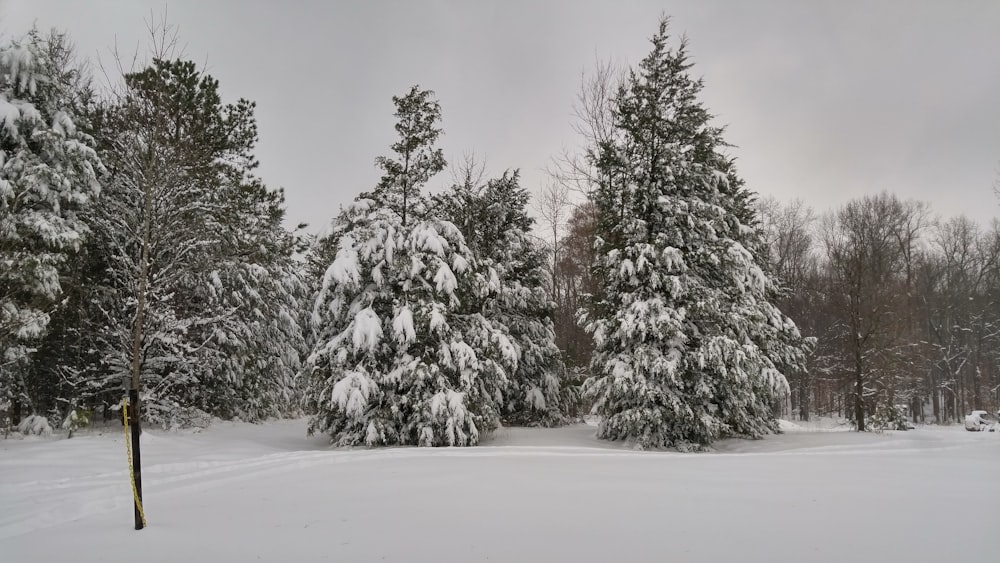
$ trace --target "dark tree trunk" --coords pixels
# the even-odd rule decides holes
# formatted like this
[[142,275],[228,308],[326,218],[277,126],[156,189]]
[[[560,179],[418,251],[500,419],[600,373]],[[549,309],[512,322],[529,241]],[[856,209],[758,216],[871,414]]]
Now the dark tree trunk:
[[799,407],[801,420],[805,421],[809,421],[810,397],[811,384],[808,371],[802,372],[799,396]]
[[21,419],[22,404],[19,398],[15,397],[12,401],[11,412],[11,426],[16,427],[20,423]]
[[858,365],[855,375],[855,394],[854,415],[858,431],[862,432],[866,430],[865,425],[864,392],[864,379],[862,369]]
[[937,383],[937,381],[932,367],[931,374],[931,394],[932,410],[935,424],[941,424],[941,412],[940,395]]

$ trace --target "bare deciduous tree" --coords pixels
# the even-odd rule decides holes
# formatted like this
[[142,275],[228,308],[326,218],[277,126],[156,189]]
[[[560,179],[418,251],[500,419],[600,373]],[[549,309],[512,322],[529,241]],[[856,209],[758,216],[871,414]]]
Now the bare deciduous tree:
[[[780,309],[794,319],[803,335],[815,337],[818,331],[815,321],[814,309],[816,304],[814,283],[817,269],[817,260],[813,233],[816,220],[815,212],[801,200],[796,199],[785,204],[772,197],[758,200],[756,205],[764,240],[769,250],[768,258],[770,269],[778,278],[786,290],[779,302]],[[811,407],[812,388],[809,369],[796,374],[789,374],[790,380],[792,408],[797,409],[802,420],[808,420]]]
[[551,246],[552,290],[554,298],[558,299],[558,287],[556,265],[561,257],[561,241],[565,224],[569,214],[570,196],[568,187],[563,183],[552,181],[545,185],[536,198],[534,206],[551,238],[547,241]]
[[888,367],[884,352],[895,345],[892,328],[899,306],[899,274],[904,268],[904,254],[898,243],[897,234],[905,215],[905,206],[895,197],[884,193],[850,202],[834,214],[827,216],[824,222],[823,239],[832,278],[832,299],[836,302],[844,329],[841,335],[845,353],[850,359],[853,388],[853,418],[858,430],[865,430],[866,415],[872,413]]
[[581,84],[573,110],[573,129],[579,135],[582,147],[589,147],[584,151],[564,150],[561,155],[553,159],[549,174],[556,182],[562,185],[569,191],[585,197],[589,202],[601,180],[594,164],[597,155],[590,152],[593,148],[610,144],[616,132],[614,125],[613,98],[623,81],[623,69],[611,61],[602,61],[598,60],[591,74],[582,73]]

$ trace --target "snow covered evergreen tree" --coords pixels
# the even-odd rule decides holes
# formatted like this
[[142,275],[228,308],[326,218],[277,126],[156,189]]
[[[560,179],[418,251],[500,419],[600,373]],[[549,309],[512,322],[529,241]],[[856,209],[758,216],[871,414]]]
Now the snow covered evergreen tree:
[[436,126],[441,116],[440,106],[430,90],[423,90],[414,85],[406,95],[392,97],[395,106],[397,122],[395,127],[400,139],[390,147],[395,153],[395,158],[383,156],[377,158],[376,163],[385,173],[370,197],[399,215],[404,226],[413,218],[422,214],[425,201],[419,190],[431,177],[443,170],[446,165],[442,150],[434,146],[442,131]]
[[29,401],[25,376],[29,367],[29,356],[49,325],[50,316],[62,296],[67,258],[79,249],[89,229],[80,219],[80,214],[100,192],[96,175],[103,169],[92,138],[77,127],[75,107],[79,70],[72,65],[72,51],[65,35],[53,32],[46,37],[34,29],[26,37],[11,42],[0,49],[0,260],[0,411],[17,410],[22,401]]
[[652,40],[652,51],[629,76],[615,97],[612,110],[615,132],[591,153],[602,180],[596,195],[598,247],[595,275],[604,285],[591,310],[582,315],[595,339],[592,373],[585,389],[601,419],[598,435],[604,439],[633,441],[640,447],[698,447],[729,435],[756,437],[777,429],[770,403],[788,389],[782,370],[803,365],[805,345],[794,324],[772,304],[778,285],[764,268],[761,245],[746,190],[736,176],[732,161],[723,154],[722,130],[710,124],[710,116],[697,99],[703,83],[690,76],[685,42],[671,50],[665,18]]
[[481,184],[470,174],[446,192],[434,197],[434,210],[458,227],[484,275],[498,288],[481,299],[464,301],[466,311],[481,311],[495,325],[505,327],[519,350],[518,368],[512,375],[503,417],[506,422],[522,425],[557,425],[565,422],[568,409],[575,401],[574,389],[563,389],[561,379],[564,369],[555,340],[553,321],[554,304],[550,296],[551,282],[544,247],[529,234],[534,221],[526,212],[530,196],[519,184],[519,172],[513,171]]
[[481,298],[496,287],[481,273],[457,226],[428,214],[419,191],[424,182],[444,167],[443,155],[434,147],[440,110],[432,92],[414,87],[406,96],[393,98],[397,109],[399,140],[393,147],[397,157],[377,159],[386,174],[370,197],[362,196],[337,219],[331,241],[335,242],[336,256],[325,273],[312,318],[316,341],[305,367],[312,381],[310,401],[315,414],[309,431],[329,433],[335,445],[473,445],[498,426],[510,375],[517,369],[518,350],[505,331],[495,326],[479,312],[463,310],[463,301]]
[[308,295],[301,266],[293,257],[299,243],[298,238],[281,227],[284,213],[282,192],[269,190],[258,180],[252,179],[224,189],[226,204],[216,266],[209,274],[208,283],[198,287],[206,292],[207,310],[222,311],[222,319],[215,326],[205,326],[199,338],[211,343],[206,348],[212,359],[202,365],[201,386],[194,388],[189,404],[217,416],[253,421],[299,412],[300,390],[296,379],[301,367],[301,359],[307,353],[300,315]]
[[208,414],[255,420],[293,410],[296,401],[289,391],[305,345],[295,317],[304,293],[296,264],[291,261],[294,238],[281,227],[283,196],[266,188],[254,175],[257,134],[253,102],[221,103],[217,81],[190,62],[155,59],[147,69],[126,75],[123,93],[100,116],[101,143],[110,170],[104,202],[94,218],[95,228],[108,252],[109,288],[115,296],[107,310],[104,350],[110,376],[102,384],[115,385],[124,377],[141,377],[147,419],[169,425],[198,422]]

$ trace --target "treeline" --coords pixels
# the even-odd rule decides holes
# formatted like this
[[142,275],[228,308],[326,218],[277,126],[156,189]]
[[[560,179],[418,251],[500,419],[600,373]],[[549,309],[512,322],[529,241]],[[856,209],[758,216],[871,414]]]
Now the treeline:
[[[959,422],[973,408],[996,412],[1000,403],[1000,224],[981,225],[964,216],[941,218],[926,204],[885,193],[858,199],[822,215],[799,200],[784,203],[770,197],[755,203],[768,248],[767,263],[786,287],[777,303],[796,323],[803,335],[814,338],[817,346],[808,357],[807,369],[788,374],[791,393],[778,409],[784,415],[806,420],[812,415],[843,416],[857,424],[879,412],[879,424],[902,426],[904,421],[931,423]],[[555,250],[554,288],[556,333],[568,365],[581,371],[588,368],[593,346],[575,319],[581,302],[598,287],[587,265],[593,259],[594,207],[592,203],[573,204],[567,191],[554,186],[544,196],[561,202]]]
[[164,41],[144,66],[126,71],[98,90],[63,34],[33,32],[0,48],[0,419],[5,429],[75,428],[94,416],[115,417],[125,389],[140,389],[143,420],[165,426],[205,425],[213,417],[253,420],[311,414],[310,431],[326,433],[339,445],[471,445],[502,424],[559,425],[589,412],[599,416],[598,436],[646,447],[701,448],[724,436],[756,437],[777,430],[777,415],[835,414],[851,418],[859,429],[905,427],[905,419],[951,422],[971,408],[997,409],[1000,375],[1000,225],[979,226],[967,219],[935,220],[927,206],[885,194],[862,198],[821,217],[800,202],[759,201],[741,180],[720,129],[699,99],[703,82],[692,75],[685,41],[674,47],[663,19],[646,58],[624,73],[600,66],[581,90],[577,111],[584,148],[562,157],[553,182],[535,203],[544,227],[537,229],[517,169],[490,178],[471,158],[452,168],[453,182],[435,196],[423,192],[449,165],[438,144],[442,111],[432,91],[415,87],[394,98],[397,140],[375,162],[383,177],[333,218],[329,233],[319,238],[284,228],[284,195],[255,176],[257,132],[253,101],[223,102],[217,81],[191,62],[175,58]]
[[772,266],[789,288],[780,303],[794,317],[805,334],[816,336],[817,346],[806,371],[792,377],[791,408],[806,419],[810,412],[847,415],[863,428],[865,414],[924,422],[958,422],[973,408],[995,412],[1000,406],[1000,221],[982,226],[964,216],[940,219],[926,204],[884,193],[858,199],[821,216],[799,201],[787,203],[765,200],[759,204],[763,226],[770,242]]
[[66,34],[32,32],[0,49],[0,99],[4,121],[0,142],[3,158],[0,208],[0,408],[8,425],[30,415],[73,426],[98,413],[111,417],[132,380],[141,380],[146,420],[168,426],[204,423],[209,416],[254,420],[296,412],[301,401],[295,383],[307,343],[299,322],[309,293],[294,253],[306,242],[283,229],[284,205],[281,191],[268,188],[254,175],[257,134],[253,103],[242,99],[231,105],[220,100],[218,82],[191,63],[158,52],[146,67],[125,72],[100,94],[83,64],[77,62]]
[[502,424],[561,424],[576,412],[575,390],[561,385],[563,365],[555,345],[545,248],[530,235],[529,196],[515,169],[488,180],[473,160],[457,167],[454,186],[430,199],[421,188],[448,165],[437,144],[441,111],[432,91],[417,88],[395,98],[398,138],[389,155],[376,158],[384,178],[333,219],[330,235],[319,238],[284,229],[284,196],[255,177],[257,132],[253,101],[223,102],[217,81],[190,61],[173,58],[164,32],[147,66],[123,72],[108,88],[96,89],[84,65],[77,63],[66,34],[33,32],[0,48],[0,155],[0,411],[4,428],[40,433],[60,424],[71,431],[95,416],[117,417],[125,389],[139,388],[143,420],[168,427],[208,424],[212,417],[258,421],[269,417],[313,414],[312,430],[329,432],[337,443],[467,445]]
[[[1000,400],[1000,220],[983,226],[964,216],[942,219],[926,203],[901,199],[889,193],[866,196],[822,214],[800,201],[782,202],[740,189],[745,206],[736,210],[744,225],[759,233],[759,246],[747,244],[764,272],[775,277],[779,288],[768,298],[794,323],[803,338],[804,361],[783,366],[790,391],[773,402],[774,413],[808,420],[812,414],[846,417],[859,429],[906,428],[909,422],[941,423],[958,422],[973,408],[997,412]],[[603,192],[617,181],[611,164],[621,164],[627,153],[621,146],[623,140],[638,141],[622,130],[659,117],[672,123],[660,140],[661,146],[681,147],[703,123],[685,126],[677,115],[697,116],[702,107],[684,108],[691,96],[676,82],[670,94],[659,97],[661,114],[642,109],[657,107],[655,101],[642,104],[656,78],[661,77],[649,57],[636,68],[621,69],[609,64],[598,65],[582,84],[574,111],[585,150],[561,155],[536,204],[550,249],[557,341],[570,372],[580,381],[595,374],[595,345],[581,320],[608,289],[599,267],[609,234]],[[665,67],[676,73],[688,69],[683,42]],[[619,207],[618,223],[625,224],[631,210],[642,218],[650,210]],[[677,166],[668,162],[661,181],[668,184],[677,177]],[[632,159],[631,166],[654,172],[655,164]],[[692,194],[689,186],[673,186],[667,192]],[[644,191],[658,179],[647,171]],[[658,140],[646,138],[646,150],[652,152]],[[654,37],[654,56],[664,38]],[[648,230],[646,220],[635,229]],[[688,151],[704,152],[694,144]],[[691,209],[688,201],[676,204]]]
[[[319,243],[324,250],[315,271],[325,268],[312,316],[316,339],[306,365],[313,430],[330,434],[335,444],[471,445],[502,423],[559,424],[575,414],[581,401],[599,418],[597,436],[645,447],[701,448],[726,436],[758,437],[778,429],[773,406],[789,392],[785,374],[804,370],[811,344],[776,304],[782,290],[768,266],[764,232],[757,228],[753,199],[724,150],[727,144],[698,99],[703,83],[690,75],[685,43],[671,48],[665,19],[652,39],[652,51],[614,88],[601,88],[599,123],[578,162],[591,202],[572,213],[570,238],[558,239],[549,257],[529,234],[528,200],[515,171],[484,182],[466,165],[456,184],[439,196],[424,198],[421,187],[444,167],[444,157],[436,147],[440,109],[431,92],[414,87],[407,95],[395,98],[398,140],[391,156],[377,158],[384,177],[372,192],[362,194],[336,219],[334,232]],[[543,215],[560,216],[561,195],[553,192],[541,201]],[[553,296],[564,306],[554,311]]]

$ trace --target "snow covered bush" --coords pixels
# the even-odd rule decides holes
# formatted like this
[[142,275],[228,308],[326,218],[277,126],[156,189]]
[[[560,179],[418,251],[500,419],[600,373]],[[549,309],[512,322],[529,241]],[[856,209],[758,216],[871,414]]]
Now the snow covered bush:
[[[874,412],[868,419],[868,428],[879,433],[886,430],[910,430],[911,426],[902,408],[897,405],[891,405],[881,402],[876,407]],[[856,429],[856,421],[852,420]]]
[[68,431],[67,438],[72,438],[75,431],[81,428],[89,426],[91,418],[91,412],[83,409],[72,408],[65,417],[61,425],[61,428]]
[[17,431],[24,435],[50,436],[52,433],[51,425],[46,417],[38,415],[30,415],[22,420],[17,427]]

